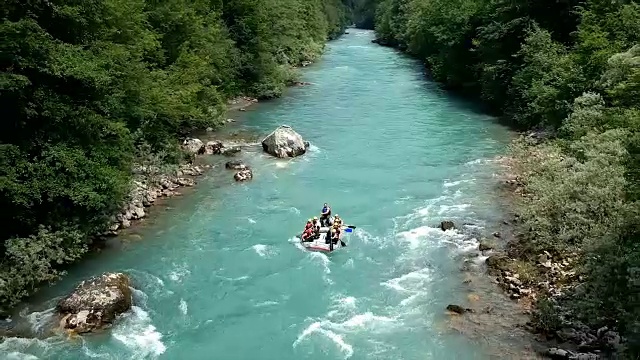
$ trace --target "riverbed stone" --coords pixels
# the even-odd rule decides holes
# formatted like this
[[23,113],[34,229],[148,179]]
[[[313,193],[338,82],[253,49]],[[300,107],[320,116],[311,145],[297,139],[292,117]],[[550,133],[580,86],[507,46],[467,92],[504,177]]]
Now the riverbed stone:
[[189,138],[183,141],[183,149],[192,154],[203,154],[207,151],[206,150],[204,143],[199,139],[195,138]]
[[440,229],[444,231],[455,228],[455,223],[454,225],[453,221],[442,221],[440,224]]
[[248,168],[248,166],[241,160],[232,160],[227,162],[226,161],[225,167],[226,169],[239,170],[244,170]]
[[215,154],[220,154],[222,148],[224,147],[222,142],[220,141],[215,140],[213,141],[208,141],[206,145],[206,153],[210,155]]
[[459,314],[463,314],[467,312],[473,312],[473,310],[468,308],[465,308],[459,305],[453,304],[451,304],[446,307],[446,310]]
[[62,328],[78,333],[87,333],[108,326],[113,323],[117,316],[131,309],[133,300],[129,279],[124,273],[106,273],[81,282],[72,293],[58,302],[55,309],[60,318],[60,324]]
[[230,146],[228,147],[223,147],[220,152],[221,155],[229,156],[233,156],[241,152],[241,148],[238,146]]
[[252,179],[253,175],[251,169],[245,169],[239,171],[234,175],[234,179],[239,182],[242,181],[246,181]]
[[304,141],[301,135],[296,132],[288,125],[281,125],[270,134],[263,139],[261,143],[263,148],[263,151],[271,155],[279,158],[296,157],[305,154],[309,146],[309,143]]

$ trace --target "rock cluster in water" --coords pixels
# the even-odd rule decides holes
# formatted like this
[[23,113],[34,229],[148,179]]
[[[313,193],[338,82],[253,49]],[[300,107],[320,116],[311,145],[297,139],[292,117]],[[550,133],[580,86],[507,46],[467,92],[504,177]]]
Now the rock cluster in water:
[[253,175],[251,168],[247,165],[241,160],[234,160],[226,163],[225,166],[226,169],[236,170],[237,171],[234,176],[235,181],[244,181],[252,179]]
[[60,325],[62,329],[68,330],[78,333],[88,333],[111,325],[117,316],[132,308],[132,293],[128,277],[121,273],[106,273],[99,276],[91,278],[80,283],[73,292],[58,302],[55,310],[60,318]]

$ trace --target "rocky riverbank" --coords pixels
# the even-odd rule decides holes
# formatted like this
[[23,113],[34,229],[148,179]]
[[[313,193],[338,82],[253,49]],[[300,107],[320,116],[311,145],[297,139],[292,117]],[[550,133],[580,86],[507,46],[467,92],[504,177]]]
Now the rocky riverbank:
[[[201,140],[196,138],[188,138],[183,141],[182,146],[183,151],[192,155],[191,161],[176,166],[156,165],[135,165],[132,170],[133,176],[130,187],[131,189],[119,213],[111,218],[111,223],[108,230],[100,236],[117,236],[119,231],[130,227],[147,216],[147,209],[154,205],[157,200],[169,198],[180,195],[180,189],[194,186],[198,183],[196,179],[213,167],[209,164],[204,163],[198,164],[197,157],[212,155],[220,155],[232,157],[241,151],[241,146],[236,143],[231,144],[218,140],[212,140],[205,143]],[[229,116],[235,111],[244,111],[248,107],[258,103],[257,99],[250,97],[242,96],[228,101],[227,124],[236,121]],[[250,168],[245,165],[241,168],[226,166],[227,169],[237,170],[233,177],[238,181],[252,180],[253,174]],[[207,132],[213,132],[212,128]]]
[[[557,300],[563,297],[570,290],[580,285],[583,279],[579,271],[579,253],[551,253],[547,251],[535,252],[526,243],[524,232],[520,227],[519,215],[516,211],[504,224],[511,224],[508,236],[499,242],[495,252],[486,259],[487,271],[493,282],[501,288],[504,294],[514,301],[529,318],[523,328],[536,336],[540,346],[538,350],[540,354],[553,359],[601,359],[613,357],[624,341],[616,330],[607,327],[591,328],[579,321],[559,320],[548,316],[550,307],[555,307],[554,312],[562,311]],[[501,179],[505,196],[514,205],[513,209],[518,209],[518,199],[527,196],[526,180],[516,159],[512,157],[500,157],[495,160],[504,168]],[[533,146],[541,140],[540,134],[530,133],[523,137]]]

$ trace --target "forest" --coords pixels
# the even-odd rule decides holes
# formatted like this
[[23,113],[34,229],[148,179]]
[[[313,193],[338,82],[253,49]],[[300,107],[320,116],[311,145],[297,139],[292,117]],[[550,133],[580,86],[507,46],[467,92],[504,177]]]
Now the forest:
[[242,95],[266,99],[280,96],[284,88],[296,78],[296,67],[321,55],[326,41],[341,35],[350,21],[350,11],[341,0],[46,0],[24,1],[3,1],[0,31],[0,99],[5,127],[0,136],[0,204],[4,213],[0,234],[0,313],[6,313],[20,300],[34,292],[41,284],[58,279],[67,265],[78,260],[88,251],[94,235],[104,231],[110,218],[117,212],[130,188],[133,165],[142,158],[153,156],[163,163],[178,163],[182,158],[180,140],[194,130],[220,126],[228,99]]
[[519,130],[534,130],[539,137],[514,144],[513,149],[524,193],[517,201],[518,229],[516,249],[522,281],[535,282],[541,276],[534,260],[546,251],[553,259],[571,259],[572,267],[567,269],[563,294],[548,295],[538,299],[538,311],[534,317],[537,327],[551,333],[576,320],[596,329],[606,326],[619,330],[626,340],[626,357],[636,359],[640,354],[640,224],[638,203],[640,192],[640,8],[636,2],[620,0],[379,0],[375,13],[375,30],[379,44],[395,47],[424,61],[431,77],[448,89],[482,100],[490,110]]

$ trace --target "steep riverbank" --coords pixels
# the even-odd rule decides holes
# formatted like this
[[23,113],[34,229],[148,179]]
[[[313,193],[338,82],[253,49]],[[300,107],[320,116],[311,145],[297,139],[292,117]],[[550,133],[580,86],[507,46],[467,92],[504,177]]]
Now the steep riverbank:
[[[135,306],[106,335],[85,337],[77,344],[57,337],[43,340],[8,339],[0,347],[0,351],[52,359],[103,357],[121,358],[200,359],[215,353],[233,358],[326,359],[344,358],[357,359],[437,358],[482,359],[492,356],[527,358],[528,339],[508,325],[521,314],[499,297],[482,276],[484,255],[478,252],[479,241],[498,231],[505,212],[496,189],[499,166],[490,159],[504,152],[511,133],[468,103],[451,98],[433,84],[425,82],[420,63],[371,44],[372,32],[351,30],[349,35],[330,44],[325,58],[304,71],[304,80],[313,85],[291,89],[285,98],[263,103],[251,111],[242,112],[228,132],[265,134],[280,124],[290,124],[312,144],[309,152],[299,159],[281,160],[263,155],[259,146],[249,146],[236,156],[252,167],[256,175],[251,182],[242,183],[208,172],[199,177],[198,191],[171,200],[171,209],[159,213],[136,230],[138,239],[126,242],[126,251],[107,249],[95,260],[81,263],[60,283],[39,293],[20,313],[36,330],[46,323],[52,303],[82,279],[107,271],[127,273],[132,279]],[[293,237],[307,218],[315,213],[323,202],[329,202],[339,215],[358,229],[346,239],[348,247],[329,256],[306,252],[296,247]],[[447,313],[448,304],[458,304],[476,311],[459,316]],[[443,231],[438,224],[449,219],[460,229]]]

